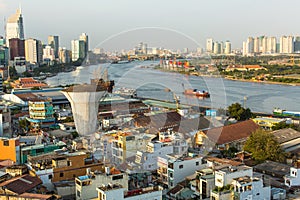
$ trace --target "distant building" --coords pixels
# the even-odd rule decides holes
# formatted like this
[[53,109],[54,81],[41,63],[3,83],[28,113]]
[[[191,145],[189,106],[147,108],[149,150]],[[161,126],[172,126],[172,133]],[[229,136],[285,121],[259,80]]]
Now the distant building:
[[43,50],[43,58],[44,62],[46,60],[52,61],[55,60],[55,51],[51,46],[47,45]]
[[292,36],[284,36],[280,37],[280,53],[285,53],[283,54],[292,53],[294,52],[294,37]]
[[231,42],[230,41],[226,41],[225,43],[225,47],[224,52],[226,54],[231,54]]
[[62,63],[70,63],[71,59],[71,52],[65,48],[59,48],[59,62]]
[[26,61],[27,61],[34,64],[41,64],[43,60],[43,50],[41,41],[34,39],[30,38],[25,40],[25,55]]
[[[84,42],[84,57],[88,55],[87,54],[89,50],[89,38],[87,34],[86,33],[82,33],[79,38],[79,40]],[[147,49],[147,45],[145,48]]]
[[210,53],[212,53],[214,49],[214,42],[212,38],[210,38],[206,40],[206,51]]
[[72,61],[78,61],[76,60],[81,59],[85,58],[85,47],[86,49],[85,44],[85,42],[81,40],[72,40],[71,43],[72,57]]
[[23,20],[21,9],[18,9],[15,14],[12,15],[8,18],[6,26],[6,42],[7,46],[9,44],[9,40],[13,38],[18,38],[22,40],[24,39],[24,35]]
[[247,41],[245,42],[243,42],[243,56],[249,56],[253,55],[254,51],[254,38],[252,37],[248,37]]
[[22,73],[26,72],[27,68],[26,60],[25,57],[15,57],[14,60],[14,66],[18,74],[22,74]]
[[4,46],[0,46],[0,66],[8,66],[9,62],[9,48]]
[[59,58],[59,36],[55,36],[51,35],[49,36],[48,37],[48,45],[51,46],[51,47],[54,51],[54,57],[55,59]]
[[300,36],[298,36],[295,38],[294,47],[294,52],[296,53],[300,53]]
[[213,53],[216,54],[221,54],[221,43],[217,42],[214,43]]
[[29,89],[34,87],[38,87],[40,88],[44,87],[48,87],[48,85],[44,83],[40,82],[36,80],[31,77],[27,78],[20,78],[11,83],[11,86],[16,89],[18,88],[21,89]]
[[5,108],[0,108],[0,137],[6,136],[7,137],[11,137],[11,131],[12,133],[11,126],[12,126],[11,121],[11,113],[9,108],[3,107]]
[[10,56],[10,60],[14,60],[16,56],[17,57],[25,57],[25,41],[22,39],[17,38],[13,38],[9,40]]

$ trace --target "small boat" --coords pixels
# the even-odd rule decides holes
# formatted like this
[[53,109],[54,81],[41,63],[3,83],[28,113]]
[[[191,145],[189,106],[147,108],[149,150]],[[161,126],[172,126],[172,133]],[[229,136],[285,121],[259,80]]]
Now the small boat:
[[198,97],[204,97],[209,98],[210,96],[209,92],[205,91],[206,90],[200,91],[196,89],[188,89],[184,91],[184,94],[187,95],[194,95]]

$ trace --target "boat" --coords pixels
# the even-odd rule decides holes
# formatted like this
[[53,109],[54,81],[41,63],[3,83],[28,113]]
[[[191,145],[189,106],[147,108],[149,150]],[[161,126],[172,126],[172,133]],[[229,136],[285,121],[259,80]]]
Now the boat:
[[184,94],[187,95],[194,95],[198,97],[204,97],[209,98],[210,96],[209,92],[205,91],[206,90],[200,91],[196,89],[188,89],[184,91]]

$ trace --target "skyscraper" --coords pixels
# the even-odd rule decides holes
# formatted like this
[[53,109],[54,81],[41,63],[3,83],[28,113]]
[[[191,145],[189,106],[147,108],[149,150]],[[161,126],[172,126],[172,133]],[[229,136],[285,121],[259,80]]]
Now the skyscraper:
[[247,41],[245,42],[243,42],[243,56],[248,56],[253,54],[254,52],[254,38],[252,37],[248,37]]
[[210,39],[207,39],[206,44],[206,51],[210,53],[212,53],[214,49],[214,42],[212,38],[208,38]]
[[59,46],[59,36],[54,36],[50,35],[49,37],[48,35],[48,45],[52,47],[54,51],[55,58],[56,58],[60,57],[58,56]]
[[72,59],[72,61],[78,61],[76,60],[85,58],[86,54],[85,53],[85,49],[86,45],[84,41],[82,40],[72,40],[71,43]]
[[298,35],[295,39],[294,46],[294,52],[299,53],[300,51],[300,38]]
[[225,47],[224,52],[226,54],[231,54],[231,42],[230,41],[226,41],[225,43]]
[[265,53],[269,53],[271,54],[276,53],[276,47],[277,41],[276,37],[269,37],[267,41],[267,52]]
[[11,38],[13,39],[9,39],[10,58],[10,60],[14,60],[16,56],[17,57],[25,57],[25,41],[21,39],[17,38]]
[[278,52],[283,53],[293,53],[294,49],[294,37],[292,36],[283,36],[281,37],[280,38],[280,51]]
[[30,62],[31,63],[40,64],[42,62],[43,58],[43,50],[41,41],[34,39],[30,38],[30,39],[25,40],[25,55],[26,61]]
[[87,54],[89,50],[89,39],[87,34],[86,33],[82,33],[79,38],[80,41],[84,41],[85,46],[84,49],[85,47],[84,54],[85,52],[84,57],[88,55]]
[[6,44],[9,45],[9,39],[15,38],[24,39],[24,32],[23,23],[23,19],[21,11],[21,9],[18,9],[15,14],[14,14],[8,18],[6,25]]

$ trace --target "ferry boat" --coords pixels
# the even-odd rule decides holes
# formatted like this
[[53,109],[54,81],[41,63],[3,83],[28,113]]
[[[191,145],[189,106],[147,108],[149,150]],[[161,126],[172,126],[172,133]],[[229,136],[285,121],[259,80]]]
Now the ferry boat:
[[184,94],[187,95],[194,95],[198,97],[204,97],[209,98],[210,96],[209,92],[205,91],[206,90],[200,91],[196,89],[188,89],[184,91]]

